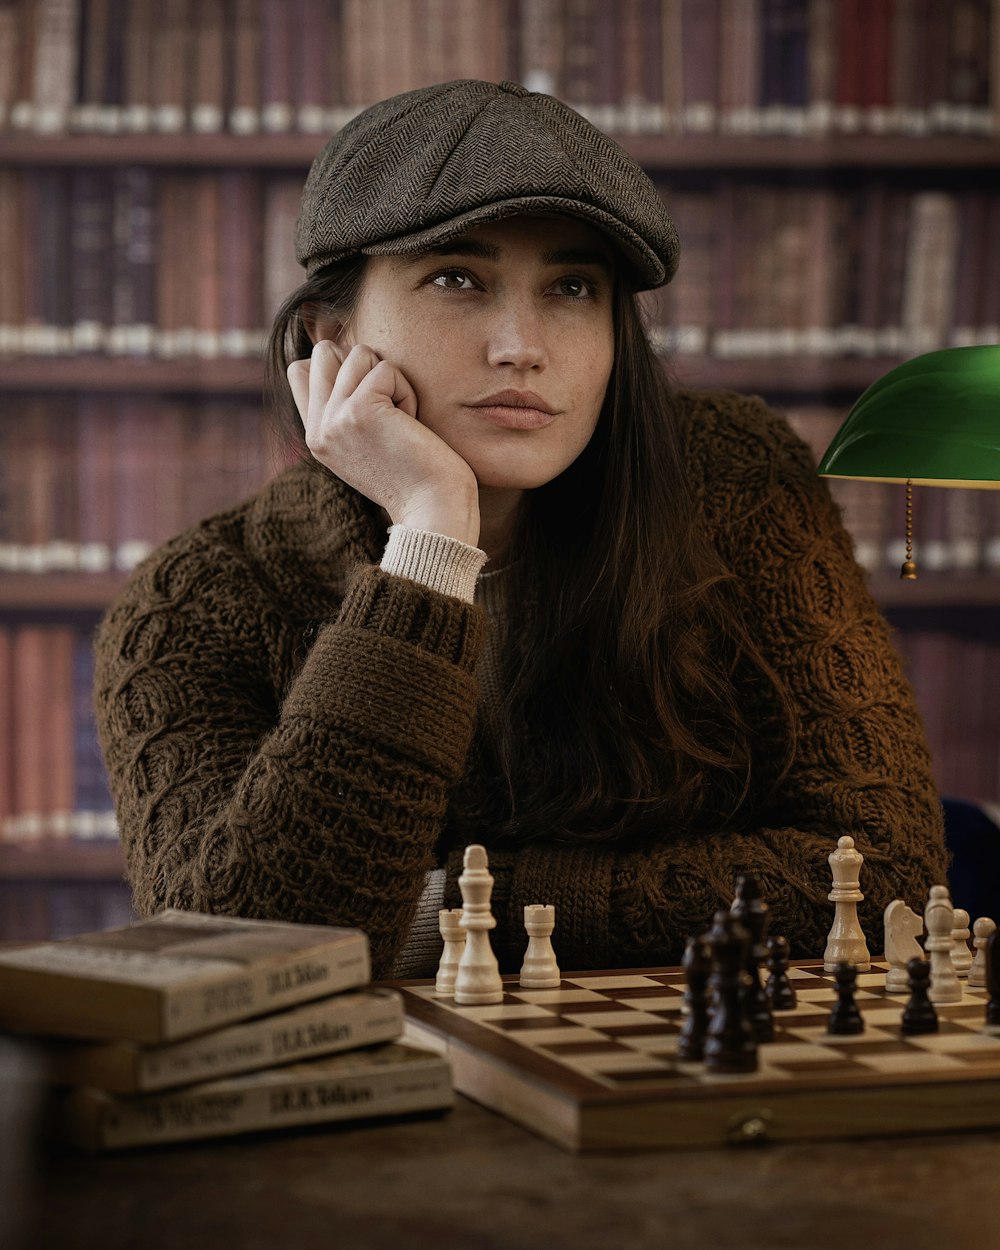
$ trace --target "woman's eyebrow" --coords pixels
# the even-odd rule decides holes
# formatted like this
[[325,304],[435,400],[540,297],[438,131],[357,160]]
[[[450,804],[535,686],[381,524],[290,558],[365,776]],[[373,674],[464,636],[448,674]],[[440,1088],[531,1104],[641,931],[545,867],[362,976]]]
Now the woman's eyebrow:
[[[473,239],[459,238],[435,246],[400,255],[399,261],[405,265],[415,265],[429,258],[438,259],[451,256],[462,256],[498,262],[502,259],[503,249],[489,242]],[[590,265],[600,267],[609,273],[613,267],[610,257],[600,249],[592,248],[569,247],[545,250],[540,257],[545,265]]]
[[596,249],[578,248],[563,248],[544,252],[542,259],[545,264],[572,265],[588,265],[597,266],[609,272],[613,269],[610,257],[602,251]]
[[438,258],[452,256],[465,256],[494,261],[500,261],[502,253],[500,248],[492,244],[477,240],[459,238],[434,246],[403,254],[398,259],[404,263],[416,264],[428,258]]

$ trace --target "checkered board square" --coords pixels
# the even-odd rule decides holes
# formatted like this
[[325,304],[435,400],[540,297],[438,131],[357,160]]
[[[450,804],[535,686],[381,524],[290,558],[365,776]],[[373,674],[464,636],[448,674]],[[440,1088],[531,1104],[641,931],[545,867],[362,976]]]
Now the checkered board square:
[[859,974],[856,1001],[866,1025],[863,1034],[831,1037],[826,1030],[837,987],[818,962],[797,962],[788,970],[799,1000],[793,1009],[775,1014],[775,1041],[759,1047],[756,1073],[718,1076],[677,1058],[677,1038],[683,1019],[684,974],[675,967],[568,974],[555,990],[522,990],[515,978],[505,978],[504,1001],[492,1006],[460,1007],[426,983],[401,983],[411,1038],[449,1054],[458,1090],[570,1149],[707,1145],[763,1139],[853,1137],[1000,1125],[1000,1038],[983,1032],[986,992],[964,985],[962,1002],[937,1008],[940,1026],[938,1033],[902,1038],[899,1024],[907,996],[885,994],[886,965],[874,963],[870,972]]

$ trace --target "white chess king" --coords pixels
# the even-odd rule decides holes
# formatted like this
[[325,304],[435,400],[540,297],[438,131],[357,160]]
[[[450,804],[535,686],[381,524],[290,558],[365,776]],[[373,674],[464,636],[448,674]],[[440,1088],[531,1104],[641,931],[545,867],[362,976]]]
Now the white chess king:
[[827,898],[835,904],[834,922],[829,934],[824,956],[824,971],[833,973],[839,963],[849,963],[859,971],[870,971],[871,961],[864,934],[857,917],[857,903],[863,900],[864,896],[860,889],[860,869],[864,857],[856,848],[852,837],[845,835],[839,838],[837,849],[827,857],[832,870],[834,887]]
[[454,989],[455,1002],[461,1005],[479,1005],[500,1003],[503,998],[503,986],[496,957],[492,949],[489,931],[497,926],[489,905],[495,878],[488,872],[488,859],[485,847],[474,843],[466,848],[463,860],[463,870],[458,882],[463,901],[461,923],[466,932],[465,945],[459,960]]

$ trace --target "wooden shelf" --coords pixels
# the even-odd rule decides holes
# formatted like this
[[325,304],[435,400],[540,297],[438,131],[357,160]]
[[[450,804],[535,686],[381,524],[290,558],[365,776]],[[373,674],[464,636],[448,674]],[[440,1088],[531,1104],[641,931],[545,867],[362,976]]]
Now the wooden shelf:
[[[124,583],[126,575],[118,573],[99,574],[71,573],[38,574],[16,573],[0,577],[0,612],[21,612],[33,615],[46,612],[81,612],[101,614]],[[970,573],[954,574],[926,571],[915,581],[904,581],[891,572],[879,573],[870,579],[870,589],[883,608],[931,607],[1000,607],[1000,573]]]
[[[0,391],[60,392],[73,390],[162,393],[263,394],[263,364],[258,359],[183,359],[171,360],[84,356],[76,357],[8,357],[2,364]],[[776,357],[721,359],[703,355],[678,355],[669,359],[670,372],[684,385],[727,388],[770,395],[797,393],[823,394],[840,393],[856,397],[881,375],[901,362],[899,357],[842,357],[838,358]]]
[[125,575],[120,573],[107,573],[101,574],[66,572],[45,574],[17,573],[4,573],[0,579],[0,612],[25,612],[34,615],[43,612],[101,614],[124,583]]
[[[687,169],[711,170],[861,168],[1000,168],[1000,142],[997,138],[948,134],[911,137],[894,134],[831,135],[826,137],[738,136],[723,134],[622,134],[615,136],[642,166],[655,173]],[[306,172],[329,135],[294,132],[268,135],[130,133],[117,135],[75,134],[43,135],[10,131],[0,136],[0,164],[39,165],[109,165],[253,167]]]
[[124,861],[120,844],[116,841],[96,841],[43,839],[36,842],[11,844],[0,843],[0,880],[25,880],[40,881],[73,880],[114,881],[122,879],[124,872]]
[[263,363],[256,358],[178,359],[104,357],[96,356],[10,357],[3,361],[0,373],[0,391],[63,391],[70,390],[166,393],[260,394],[263,386]]
[[950,574],[942,572],[921,572],[916,581],[904,580],[891,573],[882,573],[872,576],[869,586],[881,608],[899,610],[909,608],[983,608],[1000,609],[1000,570],[997,574],[983,573]]

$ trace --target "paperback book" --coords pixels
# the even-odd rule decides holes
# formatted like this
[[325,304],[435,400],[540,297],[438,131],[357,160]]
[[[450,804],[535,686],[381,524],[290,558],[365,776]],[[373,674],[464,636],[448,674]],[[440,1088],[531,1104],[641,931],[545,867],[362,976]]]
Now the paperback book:
[[201,914],[169,909],[133,925],[0,951],[0,1029],[62,1036],[153,1044],[170,1042],[366,984],[371,976],[368,938],[360,930]]
[[129,1097],[81,1087],[56,1095],[50,1103],[49,1135],[85,1150],[109,1150],[291,1127],[447,1109],[453,1102],[450,1065],[443,1056],[405,1044],[390,1042],[381,1045],[190,1086],[168,1092]]
[[47,1079],[56,1084],[87,1086],[123,1094],[146,1093],[304,1060],[395,1039],[403,1032],[402,998],[393,989],[373,987],[346,992],[178,1042],[146,1047],[130,1041],[92,1042],[50,1038],[43,1044]]

